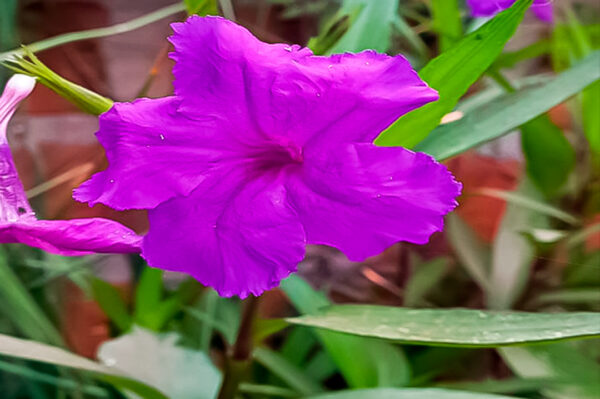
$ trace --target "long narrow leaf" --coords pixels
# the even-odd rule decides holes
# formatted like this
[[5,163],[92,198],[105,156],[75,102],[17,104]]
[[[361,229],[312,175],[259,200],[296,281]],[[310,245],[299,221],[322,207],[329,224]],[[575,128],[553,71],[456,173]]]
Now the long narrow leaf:
[[491,347],[528,344],[572,338],[600,335],[600,313],[583,312],[575,313],[549,313],[499,312],[464,309],[410,309],[386,306],[366,305],[337,305],[300,317],[286,319],[290,323],[320,328],[344,333],[423,345],[477,347]]
[[457,121],[440,126],[414,148],[416,150],[425,152],[440,160],[454,156],[485,142],[499,137],[515,129],[547,111],[578,93],[600,78],[600,51],[596,51],[576,65],[550,81],[496,98],[490,102],[474,108]]
[[422,79],[439,92],[440,99],[416,110],[402,117],[392,125],[377,138],[376,144],[386,146],[400,146],[411,148],[425,138],[439,123],[444,115],[452,111],[460,99],[474,82],[482,75],[495,60],[501,52],[506,42],[511,38],[522,19],[526,10],[531,4],[533,0],[519,0],[509,9],[501,13],[480,28],[463,39],[453,47],[430,62],[419,73]]

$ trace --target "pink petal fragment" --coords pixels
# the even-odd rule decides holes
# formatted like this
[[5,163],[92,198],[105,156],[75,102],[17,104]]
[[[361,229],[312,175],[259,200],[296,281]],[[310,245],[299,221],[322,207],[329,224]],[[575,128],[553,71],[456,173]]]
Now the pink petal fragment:
[[[471,11],[471,15],[475,17],[490,17],[512,6],[515,2],[515,0],[467,0],[467,4]],[[539,19],[545,22],[552,23],[553,21],[553,11],[552,0],[534,0],[531,10]]]
[[300,217],[306,232],[309,244],[322,244],[337,247],[353,261],[360,261],[377,254],[396,242],[401,241],[423,244],[427,242],[431,234],[442,229],[444,216],[456,206],[456,198],[460,193],[461,185],[456,182],[445,167],[426,154],[413,152],[399,147],[383,148],[368,144],[348,144],[326,153],[315,151],[305,153],[305,163],[303,174],[296,178],[289,180],[287,185],[292,203]]
[[532,5],[531,10],[539,19],[545,22],[550,23],[554,23],[554,14],[553,9],[552,0],[538,0]]
[[303,259],[306,241],[303,228],[293,208],[288,204],[286,191],[278,175],[265,176],[244,184],[242,175],[233,171],[206,181],[188,197],[173,199],[149,211],[150,229],[144,240],[142,256],[147,260],[150,266],[189,274],[204,284],[215,288],[221,296],[237,295],[243,298],[250,294],[257,295],[275,286],[297,268],[298,263]]
[[52,253],[67,256],[76,256],[97,253],[140,253],[142,238],[126,227],[114,221],[98,218],[88,219],[58,220],[41,220],[0,224],[0,243],[20,243],[45,250]]

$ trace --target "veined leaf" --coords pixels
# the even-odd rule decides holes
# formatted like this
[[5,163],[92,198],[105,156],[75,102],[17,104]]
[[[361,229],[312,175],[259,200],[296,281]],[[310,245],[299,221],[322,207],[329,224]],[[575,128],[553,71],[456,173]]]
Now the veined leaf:
[[555,399],[596,399],[600,393],[600,368],[594,359],[587,357],[569,342],[556,344],[522,347],[500,348],[499,352],[505,361],[516,374],[526,378],[547,378],[561,382],[560,386],[554,387],[548,387],[543,391],[544,397]]
[[519,0],[509,9],[501,13],[477,30],[467,36],[450,49],[431,61],[418,73],[422,79],[439,92],[440,97],[438,101],[426,105],[400,118],[380,135],[375,142],[378,146],[400,146],[411,148],[425,138],[439,123],[444,115],[452,111],[460,99],[474,82],[482,75],[495,60],[501,52],[506,42],[511,38],[522,19],[526,10],[531,4],[533,0]]
[[382,388],[378,389],[357,390],[336,392],[322,395],[312,396],[306,399],[515,399],[510,397],[490,394],[461,391],[457,390],[430,388],[425,388],[421,389],[417,388],[398,389],[388,388]]
[[438,127],[424,140],[416,146],[415,150],[425,152],[440,160],[454,156],[485,142],[499,137],[515,129],[583,90],[591,84],[600,79],[600,51],[596,51],[570,69],[562,73],[552,80],[542,84],[522,89],[514,93],[507,94],[492,100],[488,103],[475,107],[458,120]]
[[25,340],[5,335],[0,334],[0,355],[22,359],[36,361],[75,369],[90,372],[102,380],[109,382],[117,387],[126,389],[138,394],[141,398],[148,399],[167,399],[167,397],[154,388],[132,379],[116,370],[83,357],[76,355],[58,347],[48,345],[33,341]]
[[103,343],[98,351],[98,356],[105,364],[109,364],[114,373],[119,372],[123,375],[131,376],[165,393],[172,399],[211,399],[215,397],[221,381],[221,373],[212,363],[208,355],[200,351],[177,346],[179,336],[175,333],[157,334],[149,330],[134,326],[130,333]]
[[286,319],[290,323],[320,328],[344,333],[423,345],[478,347],[493,347],[509,345],[526,344],[580,337],[600,336],[600,313],[583,312],[575,313],[551,313],[500,312],[460,309],[411,309],[395,307],[368,305],[337,305],[304,316]]
[[[395,385],[402,385],[408,382],[410,375],[410,367],[400,348],[374,339],[343,334],[331,331],[316,331],[317,336],[334,361],[351,388],[362,388],[389,385],[392,380]],[[322,293],[314,291],[307,283],[297,276],[292,276],[281,282],[281,287],[286,293],[292,302],[301,313],[312,313],[331,304]]]

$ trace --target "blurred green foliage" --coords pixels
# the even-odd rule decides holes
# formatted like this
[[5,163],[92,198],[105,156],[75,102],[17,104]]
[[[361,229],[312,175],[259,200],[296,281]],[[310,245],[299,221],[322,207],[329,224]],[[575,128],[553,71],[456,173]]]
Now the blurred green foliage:
[[[441,99],[398,120],[377,140],[380,145],[406,145],[444,160],[520,129],[525,171],[515,191],[485,189],[465,193],[465,197],[484,196],[506,201],[507,206],[492,242],[485,242],[462,215],[450,214],[445,231],[448,248],[429,257],[414,247],[407,247],[406,280],[391,288],[397,300],[394,307],[385,304],[341,306],[297,275],[282,282],[284,312],[290,319],[256,319],[252,363],[237,395],[241,398],[276,398],[491,399],[518,396],[524,398],[590,399],[600,396],[600,347],[597,337],[600,332],[600,248],[587,242],[600,228],[600,166],[600,25],[587,14],[587,8],[557,7],[557,21],[538,41],[510,51],[502,50],[522,21],[531,0],[518,0],[513,7],[475,29],[461,1],[272,0],[287,19],[323,14],[309,46],[318,54],[374,49],[393,54],[401,51],[419,69],[421,77],[440,92]],[[162,271],[146,267],[139,258],[131,261],[134,276],[129,295],[93,274],[92,267],[103,257],[61,258],[17,245],[0,246],[0,397],[5,398],[132,398],[214,398],[226,357],[238,334],[241,310],[240,300],[223,298],[189,278],[174,284]],[[65,340],[61,286],[67,280],[98,304],[108,319],[111,339],[102,345],[97,362],[71,353]],[[0,51],[16,46],[15,1],[0,1]],[[209,0],[184,0],[188,14],[217,14],[221,2]],[[562,103],[573,123],[566,125],[555,122],[550,111]],[[184,9],[181,4],[127,27],[133,29]],[[49,87],[69,85],[45,71]],[[440,122],[452,111],[457,120]],[[31,66],[42,68],[30,54]],[[101,30],[99,36],[111,35],[111,30]]]

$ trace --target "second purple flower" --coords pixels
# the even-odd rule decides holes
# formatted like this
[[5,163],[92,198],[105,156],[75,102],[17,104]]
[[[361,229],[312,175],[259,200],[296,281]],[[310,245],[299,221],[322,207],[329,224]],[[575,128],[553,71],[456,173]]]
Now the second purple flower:
[[400,148],[381,148],[371,144],[379,133],[404,114],[438,98],[437,93],[426,85],[402,56],[391,57],[370,51],[326,57],[314,56],[308,48],[261,42],[245,29],[219,17],[191,17],[184,23],[173,24],[175,96],[158,99],[142,99],[129,103],[117,103],[100,118],[99,139],[105,149],[110,166],[76,189],[74,198],[91,204],[103,203],[116,209],[149,209],[150,230],[144,238],[142,254],[151,266],[187,273],[226,296],[256,294],[273,287],[293,271],[304,256],[306,244],[322,244],[337,247],[352,260],[361,261],[400,241],[426,243],[433,232],[442,230],[443,216],[455,207],[460,188],[446,168],[427,155]]

